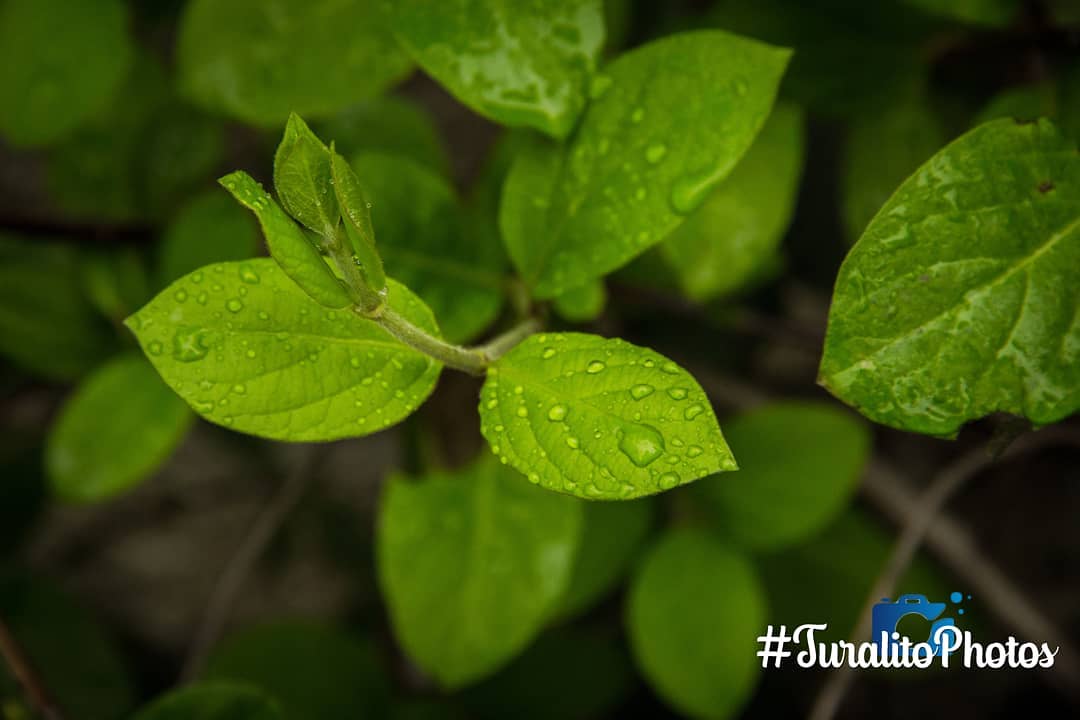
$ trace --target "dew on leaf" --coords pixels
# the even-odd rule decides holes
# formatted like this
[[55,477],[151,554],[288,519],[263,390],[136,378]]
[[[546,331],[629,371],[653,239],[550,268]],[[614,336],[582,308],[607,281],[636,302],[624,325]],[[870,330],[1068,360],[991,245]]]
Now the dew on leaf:
[[640,400],[652,394],[656,390],[653,386],[646,384],[639,384],[632,387],[630,391],[631,397],[636,400]]
[[565,442],[568,447],[572,449],[578,449],[580,445],[579,441],[576,437],[570,436],[565,439]]
[[655,428],[641,424],[627,426],[621,433],[618,446],[621,452],[635,465],[639,467],[645,467],[655,461],[665,450],[663,437]]
[[226,307],[230,312],[234,313],[238,313],[243,309],[244,305],[242,301],[238,298],[231,298],[226,302]]
[[543,351],[542,356],[543,359],[550,359],[556,354],[556,350],[552,347],[548,347]]
[[242,281],[249,284],[257,284],[260,282],[260,278],[256,271],[250,266],[246,264],[240,266],[239,271],[239,275]]
[[680,480],[680,476],[674,472],[667,472],[660,475],[657,479],[657,481],[661,489],[669,490],[677,486]]
[[685,410],[684,414],[684,418],[688,420],[692,420],[704,412],[704,407],[699,404],[695,404],[690,406]]
[[550,408],[547,414],[548,419],[553,422],[558,422],[564,420],[568,413],[566,406],[562,405],[555,405]]
[[182,362],[191,362],[200,360],[208,354],[208,348],[205,343],[205,331],[199,328],[181,327],[175,333],[173,339],[173,357]]
[[186,301],[188,295],[186,291],[182,289],[178,289],[174,294],[174,298],[176,301],[181,303]]
[[695,445],[691,445],[686,451],[687,457],[693,458],[699,456],[703,453],[703,449],[699,446]]
[[673,387],[668,389],[667,393],[669,397],[675,400],[684,400],[687,396],[687,391],[685,388],[677,387]]
[[152,355],[156,356],[161,354],[163,348],[161,343],[157,341],[152,341],[148,346],[148,352]]
[[597,374],[605,370],[606,366],[604,362],[598,360],[594,360],[587,365],[586,372],[590,374]]

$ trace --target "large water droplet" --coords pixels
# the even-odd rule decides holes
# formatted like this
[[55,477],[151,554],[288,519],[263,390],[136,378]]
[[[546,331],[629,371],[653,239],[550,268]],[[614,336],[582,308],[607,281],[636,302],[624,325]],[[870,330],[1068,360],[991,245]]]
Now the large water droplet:
[[663,436],[653,427],[639,424],[629,426],[623,430],[619,439],[619,448],[630,460],[633,464],[639,467],[645,467],[656,460],[665,451]]
[[230,298],[226,303],[226,307],[230,312],[234,313],[238,313],[243,309],[244,305],[242,301],[238,298]]
[[559,422],[565,419],[568,413],[567,408],[563,405],[554,405],[549,409],[547,416],[550,421],[555,422]]
[[149,344],[148,348],[148,352],[152,355],[156,356],[161,354],[163,348],[161,343],[157,341],[154,341]]
[[567,446],[572,449],[578,449],[580,445],[579,440],[575,437],[566,437],[565,441]]
[[239,275],[242,281],[249,284],[259,284],[260,278],[255,270],[251,266],[246,264],[242,264],[239,269]]
[[646,384],[640,384],[632,387],[630,393],[633,399],[640,400],[652,394],[656,390],[653,386]]
[[597,374],[605,370],[606,365],[603,361],[595,360],[590,362],[586,368],[586,372],[589,374]]
[[661,489],[665,490],[669,490],[677,486],[680,480],[680,476],[675,472],[667,472],[660,475],[657,479],[657,481]]
[[667,393],[672,399],[677,400],[684,400],[687,396],[687,391],[685,388],[677,387],[673,387],[668,389]]
[[199,328],[181,327],[175,333],[173,339],[173,357],[182,362],[191,362],[200,360],[206,356],[209,349],[206,342],[205,331]]
[[543,351],[542,356],[543,359],[548,359],[552,358],[556,354],[556,350],[552,347],[548,347]]
[[685,419],[690,420],[695,418],[704,412],[704,407],[699,404],[694,404],[689,407],[685,410],[684,415]]
[[699,456],[703,453],[703,449],[697,445],[692,445],[686,450],[687,457],[693,458]]

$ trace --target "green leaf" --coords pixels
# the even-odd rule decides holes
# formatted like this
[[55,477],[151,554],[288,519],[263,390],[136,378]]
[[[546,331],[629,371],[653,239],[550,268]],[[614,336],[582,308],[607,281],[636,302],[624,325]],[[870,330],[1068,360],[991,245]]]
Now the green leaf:
[[288,119],[283,138],[276,151],[274,161],[274,186],[283,207],[295,219],[312,230],[326,237],[332,237],[339,222],[339,207],[332,182],[330,151],[299,116],[292,112]]
[[92,3],[73,3],[66,0],[5,0],[0,6],[0,133],[14,146],[42,146],[62,139],[107,105],[131,66],[134,54],[128,27],[127,4],[119,0],[98,0]]
[[257,252],[258,232],[255,224],[245,210],[218,189],[202,192],[184,206],[166,227],[158,253],[157,287],[164,287],[180,277],[211,263],[246,259],[254,256]]
[[222,122],[176,99],[172,99],[153,114],[145,128],[132,143],[135,157],[136,196],[142,208],[152,217],[157,217],[176,208],[204,185],[208,177],[213,177],[225,154],[225,128]]
[[667,263],[674,269],[683,292],[691,299],[700,302],[743,288],[774,257],[794,213],[804,156],[803,112],[789,104],[778,104],[753,144],[728,178],[715,189],[701,206],[658,247]]
[[492,672],[522,651],[542,627],[568,584],[580,533],[583,506],[573,499],[542,492],[520,481],[516,474],[487,456],[465,469],[451,473],[434,473],[418,482],[392,477],[382,498],[377,533],[377,553],[380,588],[387,602],[396,637],[410,657],[444,686],[456,689]]
[[497,674],[463,693],[464,702],[473,715],[484,720],[502,720],[511,717],[521,720],[575,719],[613,717],[618,704],[630,691],[634,683],[633,671],[619,639],[575,628],[566,628],[544,633],[528,650]]
[[100,362],[112,348],[105,327],[82,292],[78,253],[70,246],[38,240],[31,242],[0,233],[0,353],[27,371],[50,379],[73,380]]
[[343,630],[315,622],[289,621],[249,629],[225,640],[210,656],[203,676],[204,680],[244,683],[259,688],[280,703],[284,718],[296,720],[379,717],[384,716],[390,690],[372,643]]
[[483,234],[467,237],[460,203],[448,183],[429,169],[403,157],[377,153],[362,153],[352,160],[372,202],[372,217],[378,233],[380,249],[386,263],[398,278],[416,292],[433,310],[447,339],[452,342],[463,342],[474,338],[494,321],[502,305],[504,277],[504,262],[497,238]]
[[333,185],[341,211],[344,229],[355,259],[359,264],[368,288],[380,296],[386,291],[386,279],[381,258],[377,249],[370,211],[371,205],[356,174],[348,163],[340,154],[333,152],[331,162]]
[[91,251],[83,254],[80,262],[85,292],[97,310],[110,319],[119,321],[131,313],[147,300],[150,294],[149,281],[141,256],[133,248],[111,251]]
[[[97,618],[52,585],[33,578],[12,575],[0,577],[0,613],[15,639],[66,716],[86,720],[114,720],[128,715],[134,700],[134,688],[119,649]],[[0,663],[0,702],[7,696],[22,694],[5,663]]]
[[607,298],[607,293],[604,283],[600,280],[593,280],[580,287],[570,289],[554,298],[553,307],[560,317],[571,322],[582,323],[593,321],[603,313]]
[[842,205],[844,222],[850,240],[857,239],[898,186],[944,144],[946,139],[941,123],[928,99],[919,94],[911,93],[892,98],[886,105],[860,115],[852,124],[845,149],[842,185]]
[[590,499],[630,499],[667,490],[716,472],[735,470],[737,465],[722,435],[706,395],[688,372],[658,353],[620,340],[578,333],[532,335],[492,365],[480,395],[481,430],[496,454],[541,487]]
[[430,113],[417,104],[403,97],[384,96],[363,101],[317,125],[320,136],[333,139],[338,151],[349,159],[362,151],[378,151],[404,156],[429,167],[444,176],[449,173],[450,162],[439,131]]
[[112,360],[86,379],[64,406],[55,424],[51,427],[46,448],[46,465],[53,490],[60,499],[79,502],[103,500],[129,489],[152,473],[168,458],[187,432],[193,417],[184,402],[165,385],[144,358],[134,355],[123,355]]
[[1023,121],[1033,121],[1041,117],[1054,118],[1057,114],[1057,98],[1055,85],[1049,83],[1010,88],[993,97],[979,112],[972,125],[977,126],[997,119],[1008,118]]
[[586,102],[587,87],[605,37],[600,0],[553,0],[539,4],[512,3],[505,0],[452,0],[434,4],[420,0],[398,0],[386,4],[394,32],[416,61],[459,100],[481,114],[503,124],[530,126],[561,139],[569,133]]
[[1002,119],[974,129],[943,149],[906,181],[882,209],[844,261],[836,281],[819,379],[831,392],[876,422],[907,430],[945,436],[954,434],[964,423],[997,411],[1021,415],[1037,424],[1052,423],[1080,408],[1080,290],[1075,271],[1080,265],[1080,154],[1048,120],[1026,125]]
[[[403,345],[373,322],[348,311],[327,310],[305,296],[271,259],[257,259],[246,262],[214,264],[188,275],[172,284],[126,322],[165,381],[200,414],[211,421],[242,432],[279,440],[316,441],[366,435],[393,425],[414,411],[432,390],[442,366],[438,362]],[[439,333],[429,309],[405,287],[391,280],[387,301],[390,307],[429,333]]]
[[648,499],[616,503],[589,503],[585,505],[583,530],[579,551],[575,560],[568,589],[560,600],[557,615],[561,618],[569,618],[589,608],[613,590],[637,558],[642,544],[653,524],[652,508]]
[[500,222],[510,255],[537,298],[548,299],[616,269],[669,234],[708,197],[710,191],[728,175],[750,145],[769,113],[790,52],[714,30],[673,35],[620,56],[593,80],[593,100],[570,144],[560,149],[536,142],[525,148],[509,173],[504,190]]
[[932,14],[977,25],[1002,28],[1006,27],[1021,13],[1022,7],[1020,0],[905,0],[906,4],[920,9]]
[[180,24],[177,53],[181,91],[202,106],[266,128],[283,123],[292,111],[309,119],[328,116],[363,98],[377,94],[404,77],[410,71],[410,62],[384,27],[377,0],[313,0],[303,3],[269,4],[260,0],[193,0],[186,5]]
[[627,610],[627,621],[633,654],[640,669],[658,694],[680,712],[699,718],[732,718],[750,695],[758,675],[757,638],[767,619],[764,593],[751,562],[704,531],[691,528],[671,530],[644,558],[631,587]]
[[236,171],[222,178],[220,182],[241,204],[254,212],[259,220],[267,245],[273,258],[304,293],[326,307],[343,308],[350,305],[352,301],[345,287],[323,259],[319,251],[303,232],[252,177],[241,171]]
[[726,422],[726,437],[740,459],[742,470],[736,475],[710,478],[695,484],[692,489],[713,513],[718,530],[742,546],[752,549],[775,548],[795,543],[813,534],[829,523],[850,501],[869,455],[871,437],[863,424],[846,412],[821,403],[788,402],[767,405]]
[[278,705],[262,692],[248,686],[220,683],[207,683],[194,685],[167,693],[136,714],[132,720],[284,720]]

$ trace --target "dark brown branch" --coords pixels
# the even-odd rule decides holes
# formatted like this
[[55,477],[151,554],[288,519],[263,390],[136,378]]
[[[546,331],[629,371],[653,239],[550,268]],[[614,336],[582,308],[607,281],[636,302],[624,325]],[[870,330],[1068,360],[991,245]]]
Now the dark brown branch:
[[33,709],[45,720],[63,720],[63,715],[58,706],[53,700],[44,683],[5,622],[0,617],[0,654],[13,675],[23,689],[26,697]]

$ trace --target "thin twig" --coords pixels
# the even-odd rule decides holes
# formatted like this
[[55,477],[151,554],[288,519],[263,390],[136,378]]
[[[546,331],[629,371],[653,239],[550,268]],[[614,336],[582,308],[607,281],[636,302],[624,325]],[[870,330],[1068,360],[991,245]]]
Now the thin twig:
[[180,675],[180,683],[188,683],[198,677],[212,648],[219,639],[231,613],[235,600],[256,563],[305,493],[316,474],[314,464],[321,455],[317,448],[304,448],[294,470],[289,475],[259,514],[219,577],[192,641]]
[[45,685],[6,623],[0,617],[0,654],[13,675],[22,687],[26,697],[35,711],[46,720],[63,720],[63,715],[58,706],[53,700]]
[[[868,595],[850,639],[854,644],[869,639],[873,606],[883,597],[891,596],[899,580],[910,564],[932,525],[950,498],[967,482],[997,461],[997,457],[988,453],[984,446],[962,456],[941,470],[921,494],[907,515],[906,522],[894,546],[891,554]],[[833,672],[818,696],[810,715],[811,720],[831,720],[838,710],[855,676],[855,669],[850,666],[842,666]],[[1063,442],[1067,438],[1076,436],[1060,429],[1051,429],[1023,437],[1003,452],[1002,457],[1012,457]],[[1034,637],[1030,639],[1045,641],[1046,637]]]

